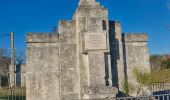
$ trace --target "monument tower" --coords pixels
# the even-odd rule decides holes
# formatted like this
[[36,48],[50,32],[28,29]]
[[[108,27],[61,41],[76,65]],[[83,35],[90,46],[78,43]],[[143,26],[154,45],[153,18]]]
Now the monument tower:
[[[93,0],[80,0],[77,8],[73,16],[73,20],[60,20],[58,24],[58,33],[27,33],[26,72],[26,96],[27,100],[60,100],[83,99],[102,99],[110,97],[115,97],[119,90],[121,91],[120,87],[124,79],[128,76],[133,76],[130,74],[134,66],[144,66],[148,69],[149,61],[148,51],[147,44],[147,38],[146,34],[142,34],[138,35],[137,34],[127,35],[122,36],[121,27],[120,23],[116,21],[109,21],[108,16],[108,9],[107,9],[100,5],[100,3]],[[129,52],[132,50],[134,52]]]
[[111,64],[110,52],[109,33],[109,32],[108,10],[100,5],[99,3],[94,0],[80,0],[78,8],[77,8],[73,18],[76,22],[76,29],[78,48],[77,47],[78,57],[78,65],[80,69],[80,97],[83,98],[101,98],[112,97],[116,94],[116,89],[112,87],[112,83]]

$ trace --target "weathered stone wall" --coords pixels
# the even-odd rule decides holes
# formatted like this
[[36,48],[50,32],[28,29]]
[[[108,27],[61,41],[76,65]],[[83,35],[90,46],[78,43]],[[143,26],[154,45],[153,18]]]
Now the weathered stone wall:
[[26,85],[26,65],[21,65],[21,72],[20,70],[21,78],[21,87],[25,87]]
[[[87,3],[83,3],[84,1],[82,0],[79,5],[74,16],[74,20],[76,20],[77,38],[78,36],[77,44],[78,42],[78,64],[80,67],[80,83],[81,87],[80,88],[81,93],[80,97],[83,99],[103,98],[108,97],[111,95],[105,90],[107,90],[111,93],[113,93],[113,97],[116,93],[116,89],[113,88],[108,86],[112,86],[111,66],[110,61],[110,56],[109,51],[110,53],[109,44],[109,33],[108,14],[108,10],[105,8],[101,6],[97,2],[89,1]],[[105,33],[106,44],[107,48],[103,49],[99,44],[95,45],[100,47],[91,46],[91,49],[89,45],[86,49],[86,45],[88,34],[92,37],[92,33],[93,34],[99,35],[95,37],[94,41],[98,41],[97,43],[100,43],[97,38],[101,38],[102,41],[102,34]],[[105,45],[104,41],[101,45]]]
[[[60,21],[59,24],[59,33],[61,34],[55,33],[44,33],[40,34],[40,33],[27,34],[27,96],[28,94],[27,99],[30,100],[36,100],[40,97],[43,100],[50,100],[63,99],[61,100],[75,99],[79,98],[80,87],[79,80],[79,69],[77,65],[77,49],[76,36],[75,21]],[[37,87],[35,88],[32,87]]]
[[121,92],[121,87],[122,83],[127,77],[131,80],[133,80],[132,70],[136,67],[147,68],[149,71],[149,57],[147,45],[147,38],[146,34],[139,34],[141,35],[132,34],[122,35],[120,23],[115,21],[108,21],[108,9],[101,7],[99,3],[94,0],[80,0],[78,8],[77,8],[72,20],[68,21],[64,20],[59,21],[58,28],[58,33],[27,33],[27,43],[26,76],[27,100],[54,100],[59,99],[59,100],[82,99],[95,99],[99,98],[114,97],[117,92],[116,86]]
[[122,34],[120,22],[116,21],[110,21],[109,24],[109,30],[110,46],[111,57],[112,73],[113,73],[112,76],[113,86],[117,87],[120,90],[118,91],[122,91],[122,89],[121,85],[124,81],[125,79],[124,70],[125,72],[124,67],[123,53],[122,40]]
[[109,24],[109,31],[110,45],[111,59],[112,69],[113,75],[112,73],[113,81],[113,86],[117,87],[119,90],[120,91],[124,91],[122,87],[122,86],[126,80],[136,84],[133,74],[133,70],[136,68],[140,68],[138,69],[143,70],[150,72],[149,55],[147,43],[148,39],[147,34],[141,34],[122,34],[121,30],[121,26],[119,22],[115,21],[110,21]]
[[55,43],[59,42],[59,39],[58,34],[54,33],[27,33],[26,39],[27,45],[27,47],[30,47],[28,46],[32,44],[35,45],[39,43]]
[[9,65],[9,74],[10,80],[9,78],[10,84],[10,86],[14,85],[15,78],[14,77],[15,73],[14,75],[14,70],[15,68],[13,66]]
[[78,63],[77,56],[77,50],[76,33],[76,21],[72,20],[73,21],[59,21],[59,26],[58,31],[60,35],[60,53],[59,60],[60,58],[61,75],[60,73],[61,79],[61,99],[64,100],[75,99],[79,98],[80,88],[80,81],[79,70],[79,66],[76,64]]
[[128,81],[133,83],[134,84],[136,83],[133,73],[134,69],[137,68],[140,70],[142,70],[146,72],[150,72],[150,70],[149,55],[147,43],[148,39],[147,34],[132,34],[128,33],[130,34],[125,34],[124,37],[124,50],[125,48],[124,56],[126,56],[125,62],[126,60],[125,69],[126,67],[126,72],[125,74],[127,75]]
[[26,86],[27,100],[49,100],[60,99],[60,75],[59,69],[60,71],[59,58],[59,47],[57,34],[27,34],[27,42],[26,69],[27,73],[26,80]]

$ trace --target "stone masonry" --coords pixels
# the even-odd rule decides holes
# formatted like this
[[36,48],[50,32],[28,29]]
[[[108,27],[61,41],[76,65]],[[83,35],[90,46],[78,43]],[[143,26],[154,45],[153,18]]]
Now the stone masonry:
[[60,100],[83,99],[98,99],[111,97],[115,97],[119,90],[121,92],[121,84],[126,78],[133,77],[131,73],[134,67],[138,67],[145,68],[149,70],[149,57],[147,45],[147,34],[122,34],[121,27],[120,23],[116,21],[109,21],[108,16],[108,10],[102,6],[94,0],[80,0],[77,8],[75,12],[72,20],[60,20],[58,26],[58,33],[27,33],[26,39],[27,43],[26,62],[26,93],[27,100]]

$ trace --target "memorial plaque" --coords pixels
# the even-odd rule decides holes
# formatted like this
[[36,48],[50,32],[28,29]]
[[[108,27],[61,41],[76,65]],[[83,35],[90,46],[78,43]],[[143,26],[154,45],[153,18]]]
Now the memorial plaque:
[[85,50],[107,50],[106,34],[107,33],[101,33],[95,32],[97,33],[86,33],[85,36]]

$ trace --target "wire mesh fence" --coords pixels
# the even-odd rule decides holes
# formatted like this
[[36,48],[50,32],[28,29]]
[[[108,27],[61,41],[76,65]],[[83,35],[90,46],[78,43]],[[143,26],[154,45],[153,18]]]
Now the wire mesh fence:
[[0,100],[26,100],[26,92],[25,88],[18,88],[20,89],[17,88],[15,89],[0,89]]
[[170,94],[166,94],[162,95],[157,95],[147,96],[133,97],[123,97],[117,98],[107,99],[110,100],[170,100]]
[[[26,89],[24,88],[16,88],[12,89],[0,89],[0,100],[26,100]],[[164,94],[162,95],[154,95],[148,96],[132,97],[125,97],[113,98],[97,99],[94,100],[170,100],[170,94]]]

